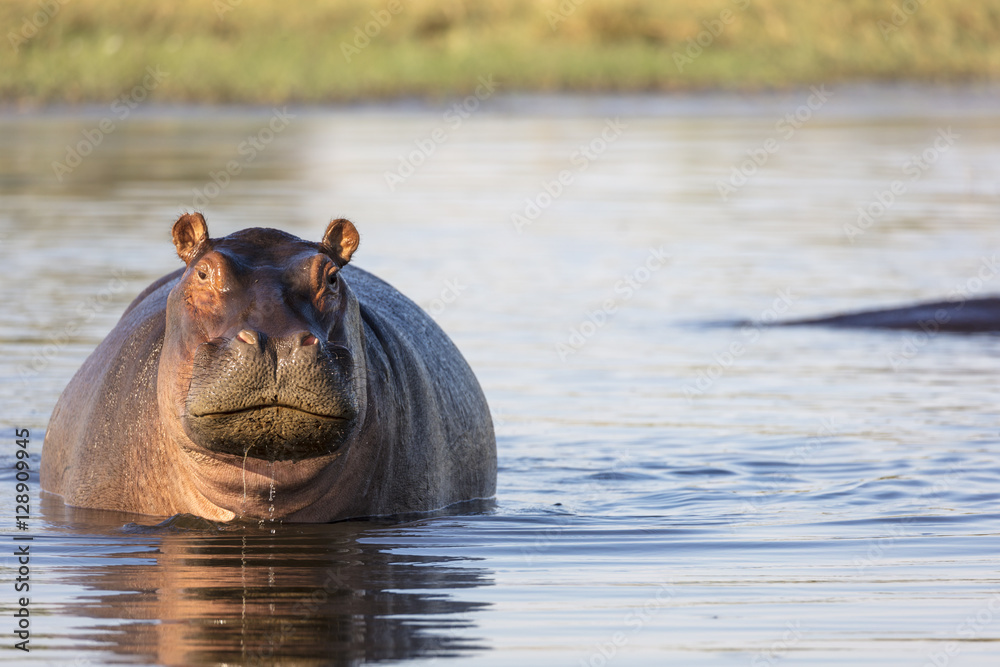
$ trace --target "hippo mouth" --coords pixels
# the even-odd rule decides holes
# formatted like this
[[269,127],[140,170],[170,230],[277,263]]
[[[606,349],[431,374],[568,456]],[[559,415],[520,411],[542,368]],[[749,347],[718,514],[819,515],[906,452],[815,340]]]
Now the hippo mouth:
[[272,461],[297,461],[329,455],[339,450],[352,430],[354,417],[316,413],[300,407],[283,404],[263,404],[244,407],[206,410],[196,413],[189,413],[183,420],[186,434],[199,447],[210,452]]
[[196,418],[218,418],[233,415],[269,410],[297,412],[314,417],[323,419],[347,421],[350,418],[334,415],[322,414],[310,411],[300,407],[282,404],[263,404],[253,406],[237,408],[230,410],[220,410],[190,415]]

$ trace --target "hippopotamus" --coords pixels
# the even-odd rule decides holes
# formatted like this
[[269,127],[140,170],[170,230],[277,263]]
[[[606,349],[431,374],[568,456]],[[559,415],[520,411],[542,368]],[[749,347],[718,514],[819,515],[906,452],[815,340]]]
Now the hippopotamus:
[[58,399],[45,435],[41,466],[41,488],[61,496],[68,505],[166,517],[186,513],[221,522],[239,518],[314,522],[427,512],[468,500],[492,498],[496,484],[496,443],[488,405],[476,377],[455,345],[425,312],[389,284],[348,263],[360,243],[356,227],[346,219],[331,220],[321,241],[312,243],[276,229],[254,228],[211,239],[201,213],[182,214],[172,227],[173,240],[184,267],[151,283],[126,309],[118,323],[83,364]]
[[909,330],[920,330],[928,332],[971,333],[1000,332],[1000,297],[982,297],[976,298],[930,302],[893,308],[868,310],[837,315],[785,321],[778,323],[784,326],[816,325],[849,328],[867,328]]

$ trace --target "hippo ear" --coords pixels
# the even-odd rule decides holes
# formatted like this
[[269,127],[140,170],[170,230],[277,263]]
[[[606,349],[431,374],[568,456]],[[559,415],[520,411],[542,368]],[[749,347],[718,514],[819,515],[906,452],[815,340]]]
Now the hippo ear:
[[349,220],[341,218],[331,221],[320,244],[321,251],[330,256],[340,266],[347,265],[359,244],[359,235],[355,227]]
[[172,236],[179,256],[187,265],[198,255],[201,248],[209,239],[207,225],[202,215],[198,212],[191,214],[184,214],[175,223],[172,230]]

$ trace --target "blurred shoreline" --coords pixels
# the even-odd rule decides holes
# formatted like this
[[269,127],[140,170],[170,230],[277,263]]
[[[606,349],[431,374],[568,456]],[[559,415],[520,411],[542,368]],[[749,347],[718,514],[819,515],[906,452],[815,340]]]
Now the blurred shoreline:
[[52,104],[90,104],[125,96],[139,103],[306,104],[354,103],[369,100],[447,99],[483,89],[503,95],[585,93],[628,95],[718,90],[751,91],[785,90],[815,84],[926,82],[984,84],[1000,81],[1000,7],[995,0],[845,0],[835,3],[807,3],[797,0],[317,0],[309,3],[179,0],[169,3],[138,3],[125,0],[11,0],[0,4],[0,103],[27,109]]
[[[720,89],[646,93],[499,93],[475,106],[475,115],[520,115],[562,117],[578,117],[623,115],[631,117],[715,117],[764,118],[784,114],[789,108],[803,103],[814,90],[826,91],[833,102],[825,107],[822,114],[829,119],[854,117],[943,118],[996,117],[1000,112],[1000,83],[974,84],[906,83],[845,83],[829,86],[825,84],[795,86],[780,90],[738,91]],[[140,118],[179,117],[221,113],[236,116],[256,117],[283,108],[303,116],[358,113],[384,115],[440,114],[470,97],[451,96],[433,100],[416,97],[388,100],[383,99],[328,103],[239,104],[225,103],[162,103],[151,101],[129,110],[128,116]],[[0,119],[60,117],[99,118],[113,113],[110,103],[64,104],[57,103],[22,107],[8,103],[0,103]]]

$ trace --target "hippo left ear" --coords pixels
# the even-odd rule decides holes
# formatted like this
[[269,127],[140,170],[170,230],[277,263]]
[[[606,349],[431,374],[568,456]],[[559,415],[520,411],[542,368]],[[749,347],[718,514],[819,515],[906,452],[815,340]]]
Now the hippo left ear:
[[321,250],[332,258],[341,267],[348,263],[359,244],[359,235],[354,225],[349,220],[341,218],[331,221],[320,244]]
[[178,255],[186,264],[190,264],[193,259],[198,255],[202,247],[209,239],[207,225],[202,215],[198,212],[191,214],[183,214],[175,223],[172,230],[173,238]]

